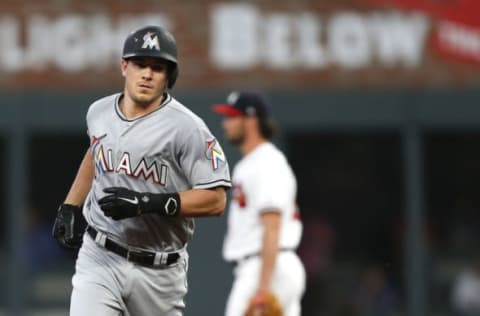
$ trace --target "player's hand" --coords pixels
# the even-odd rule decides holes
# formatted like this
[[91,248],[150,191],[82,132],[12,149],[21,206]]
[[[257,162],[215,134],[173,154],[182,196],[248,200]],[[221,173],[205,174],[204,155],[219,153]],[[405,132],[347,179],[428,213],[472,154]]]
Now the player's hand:
[[98,201],[100,207],[106,216],[110,217],[116,220],[139,216],[148,213],[154,213],[166,216],[173,216],[178,215],[180,208],[180,201],[178,193],[157,193],[159,194],[137,192],[123,187],[110,187],[103,190],[108,194]]
[[78,249],[81,245],[84,232],[87,224],[83,216],[81,208],[77,206],[69,204],[61,204],[58,209],[56,218],[53,226],[52,233],[53,237],[64,247],[70,249]]
[[149,200],[148,194],[143,194],[126,188],[118,187],[111,187],[103,190],[107,195],[102,198],[98,201],[100,207],[106,216],[113,218],[115,220],[119,220],[138,216],[145,212],[145,205]]
[[280,303],[273,293],[266,291],[258,290],[253,296],[250,301],[249,305],[245,314],[247,316],[279,316],[283,315],[282,307],[281,307]]
[[259,316],[263,315],[263,314],[267,300],[267,294],[268,292],[261,291],[257,291],[251,299],[250,303],[251,305],[250,309],[251,313],[251,316]]

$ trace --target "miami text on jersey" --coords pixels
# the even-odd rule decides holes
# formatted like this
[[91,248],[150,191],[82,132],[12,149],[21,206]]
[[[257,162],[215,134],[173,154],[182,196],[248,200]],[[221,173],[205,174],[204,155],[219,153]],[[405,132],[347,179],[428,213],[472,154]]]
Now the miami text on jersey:
[[95,155],[95,165],[98,172],[101,173],[109,172],[122,173],[132,177],[139,178],[142,176],[145,180],[152,179],[152,181],[161,185],[165,186],[166,183],[168,167],[164,164],[160,164],[159,168],[157,161],[153,161],[148,165],[145,159],[143,157],[134,169],[132,166],[129,152],[124,152],[116,165],[114,164],[112,156],[112,149],[104,150],[103,145],[101,145]]
[[92,148],[93,152],[95,152],[95,148],[99,145],[101,140],[107,136],[106,132],[105,134],[102,135],[98,137],[94,136],[92,136],[91,143]]
[[218,168],[219,162],[223,162],[224,163],[226,162],[226,158],[222,149],[220,145],[215,138],[213,140],[205,142],[207,143],[206,155],[207,159],[211,160],[212,162],[212,167],[214,171]]

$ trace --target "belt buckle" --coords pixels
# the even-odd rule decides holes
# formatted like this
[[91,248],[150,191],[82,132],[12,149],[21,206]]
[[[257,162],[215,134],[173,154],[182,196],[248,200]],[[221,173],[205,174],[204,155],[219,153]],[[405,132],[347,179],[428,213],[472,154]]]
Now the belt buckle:
[[131,254],[138,255],[139,258],[142,254],[142,252],[141,251],[137,251],[133,249],[129,248],[127,248],[127,253],[126,257],[127,261],[131,261]]

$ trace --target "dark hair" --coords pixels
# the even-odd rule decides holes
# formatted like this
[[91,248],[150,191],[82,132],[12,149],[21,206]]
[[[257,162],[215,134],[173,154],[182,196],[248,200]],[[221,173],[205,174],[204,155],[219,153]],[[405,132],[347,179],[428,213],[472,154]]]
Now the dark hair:
[[265,139],[270,140],[276,135],[278,129],[278,125],[276,121],[274,119],[270,118],[258,118],[259,125],[259,129],[261,134]]

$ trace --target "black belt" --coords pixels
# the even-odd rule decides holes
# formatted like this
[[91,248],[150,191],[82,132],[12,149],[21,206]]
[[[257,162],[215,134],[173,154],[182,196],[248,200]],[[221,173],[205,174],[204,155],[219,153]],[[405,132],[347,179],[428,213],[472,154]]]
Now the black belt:
[[[147,251],[129,249],[123,246],[108,238],[105,239],[104,247],[108,250],[116,254],[125,258],[129,261],[136,263],[143,266],[151,267],[155,266],[155,261],[154,263],[156,253]],[[164,264],[168,266],[177,262],[181,255],[177,252],[173,252],[166,254],[167,258]],[[98,232],[92,226],[88,226],[86,231],[95,242]]]
[[[260,256],[261,254],[261,252],[257,252],[255,253],[249,254],[244,256],[239,259],[231,261],[234,267],[238,266],[241,262],[245,261],[254,257]],[[286,252],[295,251],[295,249],[291,248],[279,248],[278,252]]]

